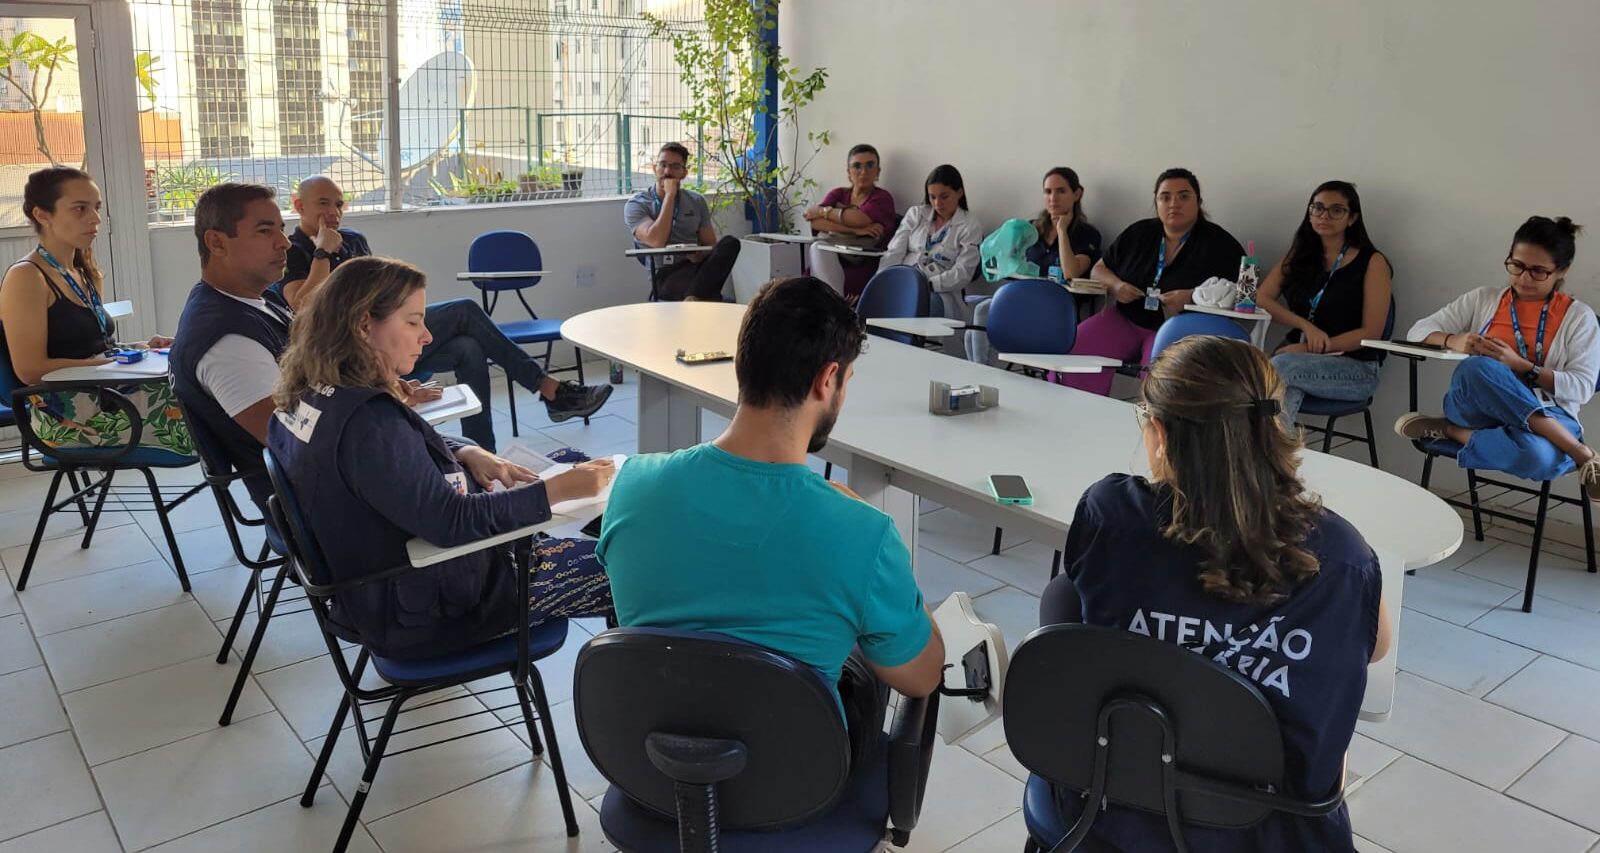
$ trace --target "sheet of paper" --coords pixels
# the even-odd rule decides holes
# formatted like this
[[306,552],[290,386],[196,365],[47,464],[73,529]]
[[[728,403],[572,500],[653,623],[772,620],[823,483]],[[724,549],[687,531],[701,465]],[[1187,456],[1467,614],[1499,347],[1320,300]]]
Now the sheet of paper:
[[514,445],[498,455],[514,463],[527,468],[538,474],[558,464],[546,456],[535,452],[519,445]]
[[462,405],[465,401],[464,385],[453,385],[442,388],[442,395],[439,399],[415,406],[414,411],[426,420],[431,413]]

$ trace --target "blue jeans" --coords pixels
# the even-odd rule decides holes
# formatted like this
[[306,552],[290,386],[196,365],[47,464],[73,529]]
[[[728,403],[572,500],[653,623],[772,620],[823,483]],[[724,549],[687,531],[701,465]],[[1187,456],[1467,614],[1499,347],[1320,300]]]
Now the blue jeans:
[[1581,441],[1583,427],[1568,413],[1556,406],[1543,403],[1506,365],[1487,357],[1473,356],[1462,362],[1453,373],[1449,390],[1444,399],[1444,414],[1450,422],[1474,431],[1470,440],[1456,458],[1462,468],[1497,470],[1528,480],[1539,481],[1558,478],[1576,467],[1571,458],[1546,439],[1528,431],[1528,418],[1537,413],[1553,418]]
[[1280,353],[1271,358],[1272,365],[1286,383],[1282,420],[1286,426],[1292,426],[1306,395],[1341,401],[1361,401],[1370,398],[1378,386],[1380,365],[1376,360],[1364,361],[1348,357],[1301,353]]
[[[990,344],[986,330],[967,330],[965,334],[965,345],[967,360],[981,364],[992,364]],[[975,304],[972,309],[972,325],[986,326],[993,298]]]
[[469,386],[483,405],[481,413],[462,419],[462,434],[492,453],[496,450],[496,444],[490,407],[491,393],[488,364],[492,359],[516,382],[531,390],[537,395],[546,374],[538,361],[505,335],[475,300],[463,298],[428,305],[425,322],[434,339],[423,351],[414,368],[415,373],[452,372],[460,382]]

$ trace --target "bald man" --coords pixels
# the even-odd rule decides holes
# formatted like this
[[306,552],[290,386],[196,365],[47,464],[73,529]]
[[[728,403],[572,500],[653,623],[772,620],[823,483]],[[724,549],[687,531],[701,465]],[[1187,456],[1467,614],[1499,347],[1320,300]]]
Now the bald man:
[[[586,387],[575,381],[559,382],[544,372],[538,361],[505,335],[475,300],[455,299],[428,305],[425,322],[433,338],[415,365],[418,373],[450,372],[473,390],[484,404],[483,411],[462,421],[462,434],[492,452],[497,447],[489,405],[490,391],[488,361],[498,363],[512,379],[543,398],[550,421],[558,423],[574,417],[588,417],[603,406],[613,389],[608,385]],[[291,235],[283,279],[274,286],[293,310],[298,310],[344,260],[373,254],[365,237],[358,231],[340,227],[346,203],[341,188],[329,177],[315,176],[302,180],[291,203],[301,220]]]

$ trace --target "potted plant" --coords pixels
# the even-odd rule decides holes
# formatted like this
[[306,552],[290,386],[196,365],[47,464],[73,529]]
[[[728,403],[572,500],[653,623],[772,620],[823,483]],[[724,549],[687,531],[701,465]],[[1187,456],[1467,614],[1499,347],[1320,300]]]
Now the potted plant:
[[[799,221],[805,198],[817,184],[805,174],[811,162],[829,142],[828,130],[799,132],[799,114],[826,87],[827,71],[823,68],[803,70],[793,65],[765,35],[777,26],[779,0],[704,0],[704,28],[681,28],[647,12],[643,15],[654,37],[668,39],[691,103],[678,115],[687,125],[702,128],[698,154],[711,187],[707,199],[713,211],[743,202],[756,233],[791,231]],[[799,271],[800,245],[746,239],[732,275],[736,300],[743,302],[771,277]],[[768,103],[768,72],[776,79],[777,106],[774,110]],[[788,149],[774,143],[762,151],[759,140],[787,139]]]

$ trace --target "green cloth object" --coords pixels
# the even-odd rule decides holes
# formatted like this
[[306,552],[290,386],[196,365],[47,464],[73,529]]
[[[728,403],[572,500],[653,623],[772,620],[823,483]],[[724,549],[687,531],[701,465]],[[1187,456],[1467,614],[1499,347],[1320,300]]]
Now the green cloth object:
[[1026,250],[1038,241],[1038,234],[1032,223],[1021,219],[1009,219],[982,241],[980,249],[982,262],[981,268],[986,281],[996,282],[1015,277],[1038,277],[1041,273],[1038,265],[1026,259]]

